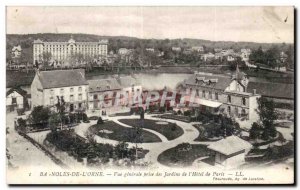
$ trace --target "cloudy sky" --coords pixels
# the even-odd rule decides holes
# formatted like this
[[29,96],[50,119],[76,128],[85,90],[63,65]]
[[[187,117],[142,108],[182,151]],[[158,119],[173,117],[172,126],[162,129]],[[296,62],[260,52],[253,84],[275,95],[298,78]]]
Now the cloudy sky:
[[131,36],[141,38],[156,38],[160,39],[169,38],[191,38],[204,39],[218,41],[239,41],[292,43],[294,40],[294,13],[293,7],[7,7],[7,34],[48,33],[83,33],[114,36]]

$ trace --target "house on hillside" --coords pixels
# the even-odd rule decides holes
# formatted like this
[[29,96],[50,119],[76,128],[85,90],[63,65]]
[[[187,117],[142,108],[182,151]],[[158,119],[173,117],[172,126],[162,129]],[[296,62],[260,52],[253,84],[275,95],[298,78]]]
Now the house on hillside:
[[88,88],[88,84],[85,78],[85,73],[83,69],[79,69],[75,70],[63,70],[41,71],[37,71],[35,76],[31,85],[32,107],[39,106],[46,106],[54,108],[58,101],[64,101],[66,104],[66,110],[71,112],[79,110],[83,110],[86,109],[87,93]]
[[24,109],[28,106],[26,98],[27,98],[27,92],[24,90],[20,88],[16,87],[17,88],[12,88],[7,91],[6,94],[6,110],[7,112],[11,112],[15,111],[19,109]]
[[192,49],[192,51],[200,52],[198,53],[204,52],[204,47],[202,46],[194,46],[190,49]]
[[216,142],[211,143],[207,148],[212,151],[211,152],[212,156],[214,156],[214,164],[225,168],[235,168],[245,163],[245,157],[252,147],[252,145],[248,142],[236,136],[230,136]]
[[181,51],[181,47],[172,47],[171,50],[175,52],[180,52]]
[[20,45],[16,46],[14,46],[11,51],[11,58],[13,59],[20,58],[22,53],[22,49]]

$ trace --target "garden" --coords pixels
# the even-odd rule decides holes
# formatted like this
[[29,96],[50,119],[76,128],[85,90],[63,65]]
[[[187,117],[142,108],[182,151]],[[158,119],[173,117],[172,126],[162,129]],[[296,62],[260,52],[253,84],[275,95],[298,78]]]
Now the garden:
[[195,160],[201,157],[204,157],[209,156],[209,150],[208,150],[206,145],[196,145],[187,143],[183,143],[176,146],[161,153],[158,157],[158,162],[164,165],[171,167],[184,167],[191,166]]
[[105,121],[105,122],[94,125],[89,128],[89,132],[90,134],[94,134],[99,136],[105,138],[122,142],[128,142],[135,143],[135,138],[139,132],[140,138],[141,143],[145,143],[162,142],[160,138],[154,134],[150,132],[143,130],[139,130],[133,127],[134,128],[125,127],[118,124],[112,121]]
[[163,135],[169,140],[173,140],[181,136],[184,132],[182,128],[178,126],[174,123],[172,123],[164,121],[156,120],[142,119],[121,119],[119,121],[125,124],[135,127],[139,127],[147,129],[153,130]]
[[124,143],[124,142],[114,146],[107,144],[101,144],[94,142],[91,138],[87,141],[81,137],[77,136],[74,130],[66,130],[64,131],[52,132],[48,134],[45,140],[44,144],[50,143],[50,144],[54,145],[57,149],[68,153],[68,155],[74,157],[78,162],[82,162],[86,157],[86,162],[88,166],[100,166],[107,163],[111,160],[115,162],[119,163],[120,160],[127,160],[126,164],[132,165],[135,160],[143,158],[150,151],[141,149],[136,150],[135,148],[128,148],[128,144]]

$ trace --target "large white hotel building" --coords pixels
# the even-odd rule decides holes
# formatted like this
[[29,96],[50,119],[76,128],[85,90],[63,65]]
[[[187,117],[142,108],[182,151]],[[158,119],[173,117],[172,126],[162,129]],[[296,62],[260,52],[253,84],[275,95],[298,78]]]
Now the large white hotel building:
[[97,57],[106,57],[107,55],[108,40],[101,40],[98,42],[76,42],[71,36],[71,39],[67,42],[48,42],[40,40],[41,39],[34,40],[33,45],[33,61],[34,63],[39,62],[43,60],[43,55],[46,51],[47,52],[51,53],[51,59],[57,61],[64,61],[68,60],[69,57],[77,53],[81,53],[84,57],[86,56],[90,56],[94,58]]

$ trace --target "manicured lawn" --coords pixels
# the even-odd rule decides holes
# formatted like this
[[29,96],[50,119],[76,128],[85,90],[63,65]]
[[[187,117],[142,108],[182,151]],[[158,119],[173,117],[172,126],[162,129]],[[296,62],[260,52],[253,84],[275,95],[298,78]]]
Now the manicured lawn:
[[193,162],[197,159],[201,157],[208,156],[209,150],[208,152],[207,146],[203,145],[192,145],[185,143],[183,144],[178,145],[175,147],[167,150],[162,153],[158,156],[158,162],[159,162],[164,165],[172,167],[182,167],[191,166]]
[[190,117],[181,115],[167,114],[163,114],[165,115],[160,115],[156,117],[167,119],[177,120],[180,121],[190,123]]
[[[89,130],[93,133],[101,137],[119,141],[122,142],[134,142],[134,141],[133,137],[135,132],[136,132],[134,128],[132,128],[124,127],[112,121],[107,121],[102,124],[97,124],[90,127]],[[161,142],[161,139],[157,136],[156,135],[144,130],[142,130],[142,139],[144,143]]]
[[139,119],[122,119],[118,121],[131,126],[142,126],[142,128],[150,129],[160,133],[165,136],[168,140],[173,140],[181,136],[184,132],[182,128],[178,126],[174,123],[164,122],[166,121],[152,120],[144,119],[144,121],[143,121]]
[[216,139],[217,140],[216,136],[217,138],[220,129],[220,125],[219,124],[210,123],[206,124],[202,124],[200,125],[198,124],[193,126],[199,131],[199,136],[194,140],[196,141],[208,141]]

